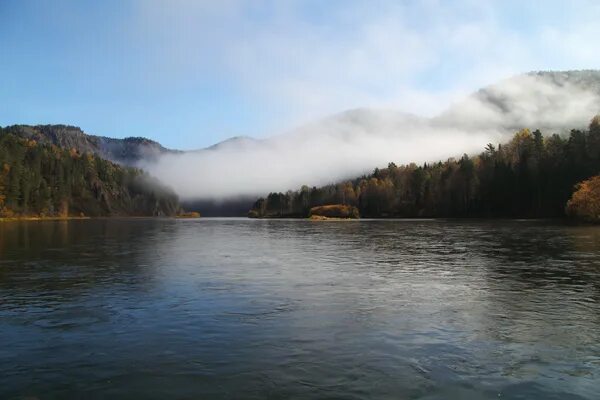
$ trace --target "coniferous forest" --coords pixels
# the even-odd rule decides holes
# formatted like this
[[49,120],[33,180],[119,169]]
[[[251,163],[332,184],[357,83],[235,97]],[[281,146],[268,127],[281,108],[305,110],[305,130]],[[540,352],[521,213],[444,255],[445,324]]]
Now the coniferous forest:
[[482,153],[473,157],[465,154],[461,158],[421,165],[411,164],[398,166],[391,162],[387,168],[376,169],[369,175],[335,184],[310,188],[304,185],[300,190],[283,193],[271,193],[265,198],[258,199],[248,214],[252,217],[307,217],[312,207],[330,204],[343,204],[357,207],[362,217],[497,217],[520,218],[559,217],[565,216],[565,206],[572,195],[576,184],[600,172],[600,117],[596,116],[591,122],[588,131],[572,130],[566,138],[555,134],[546,136],[540,131],[521,130],[507,143],[499,145],[488,144]]
[[101,158],[96,154],[82,153],[75,149],[67,149],[16,136],[6,129],[0,128],[0,217],[39,216],[46,217],[61,216],[113,216],[118,215],[149,216],[174,215],[179,209],[178,199],[174,192],[139,169],[121,166]]

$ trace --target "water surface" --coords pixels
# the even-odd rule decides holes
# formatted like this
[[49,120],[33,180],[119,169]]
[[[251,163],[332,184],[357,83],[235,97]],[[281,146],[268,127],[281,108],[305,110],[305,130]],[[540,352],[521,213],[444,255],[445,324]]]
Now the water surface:
[[0,223],[0,398],[287,399],[597,399],[600,388],[600,228],[576,227],[540,221],[355,221],[329,222],[229,219],[172,220],[140,219]]

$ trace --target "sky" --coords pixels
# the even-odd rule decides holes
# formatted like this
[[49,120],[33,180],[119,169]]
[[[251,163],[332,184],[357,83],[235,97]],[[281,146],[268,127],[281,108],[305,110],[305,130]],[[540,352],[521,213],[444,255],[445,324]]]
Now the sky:
[[232,136],[267,137],[337,112],[360,107],[395,109],[430,117],[477,88],[530,70],[596,69],[600,64],[597,40],[600,35],[600,2],[580,0],[562,1],[484,1],[480,0],[366,1],[221,0],[217,1],[37,0],[0,0],[0,125],[60,123],[79,126],[88,133],[112,137],[145,136],[171,148],[192,149],[205,147]]

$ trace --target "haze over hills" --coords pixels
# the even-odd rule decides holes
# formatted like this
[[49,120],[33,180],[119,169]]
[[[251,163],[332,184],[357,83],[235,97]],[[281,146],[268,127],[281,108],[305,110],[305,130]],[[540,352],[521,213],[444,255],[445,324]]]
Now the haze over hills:
[[510,132],[526,127],[532,127],[561,133],[574,127],[583,127],[591,117],[599,111],[600,107],[598,101],[600,94],[600,70],[583,70],[579,71],[558,71],[532,72],[507,79],[481,89],[464,99],[452,105],[444,112],[431,119],[435,126],[452,126],[470,130],[482,130],[497,129]]
[[468,153],[476,153],[489,142],[498,143],[506,140],[521,128],[541,129],[545,134],[564,133],[569,129],[586,127],[591,117],[600,111],[600,70],[535,72],[517,76],[486,87],[449,107],[437,116],[427,118],[393,110],[360,108],[343,112],[266,139],[256,139],[244,136],[231,138],[206,148],[193,151],[182,151],[167,149],[155,141],[143,138],[115,139],[85,134],[80,128],[61,125],[14,126],[7,128],[15,135],[66,148],[74,148],[81,152],[90,152],[112,161],[144,168],[164,182],[172,186],[183,200],[192,201],[202,200],[204,209],[213,203],[218,208],[221,200],[235,198],[240,211],[254,197],[273,191],[286,191],[304,184],[318,186],[367,173],[390,162],[401,163],[438,161]]
[[257,139],[247,136],[237,136],[222,141],[203,149],[195,151],[210,150],[225,150],[233,148],[237,149],[242,148],[250,149],[261,144],[261,139]]
[[[542,129],[546,134],[564,133],[573,128],[585,128],[591,119],[600,109],[600,70],[555,72],[534,72],[517,76],[484,88],[461,101],[449,106],[445,112],[431,118],[420,117],[394,110],[362,109],[350,110],[300,127],[283,134],[260,140],[245,138],[226,141],[211,147],[211,151],[204,151],[162,155],[157,162],[144,163],[144,167],[160,178],[170,182],[184,199],[219,199],[240,196],[251,196],[272,191],[285,191],[303,184],[318,186],[366,173],[391,161],[399,163],[438,161],[468,153],[476,153],[488,143],[499,143],[505,141],[521,128]],[[181,174],[180,171],[198,171],[193,174]],[[205,174],[201,171],[213,171]]]

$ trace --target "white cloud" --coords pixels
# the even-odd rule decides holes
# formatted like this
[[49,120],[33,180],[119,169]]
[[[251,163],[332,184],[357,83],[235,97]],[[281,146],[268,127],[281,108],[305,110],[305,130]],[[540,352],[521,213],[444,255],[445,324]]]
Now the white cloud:
[[[139,2],[131,30],[141,40],[158,47],[153,60],[166,85],[182,85],[203,78],[227,81],[258,105],[275,128],[282,128],[346,109],[358,107],[394,107],[424,115],[431,115],[441,110],[450,99],[456,99],[484,84],[528,70],[565,68],[574,69],[600,65],[600,58],[595,41],[600,31],[597,21],[600,9],[593,1],[578,1],[570,5],[549,2],[539,6],[509,2],[459,0],[452,1],[399,2],[395,1],[353,2],[249,1]],[[521,11],[528,19],[511,23],[511,16],[504,16],[508,8],[516,17]]]
[[369,127],[331,121],[311,128],[309,141],[272,139],[259,148],[232,148],[163,159],[159,166],[148,166],[156,176],[173,183],[183,197],[220,197],[290,189],[304,183],[316,185],[363,172],[390,162],[428,161],[479,150],[487,142],[515,127],[550,127],[577,126],[586,122],[597,109],[597,97],[572,87],[558,88],[543,82],[513,81],[494,94],[510,98],[510,112],[504,115],[492,106],[476,101],[459,102],[470,92],[482,86],[519,73],[534,70],[593,68],[600,65],[600,53],[596,51],[596,39],[600,33],[600,9],[593,1],[531,3],[468,0],[411,2],[384,1],[368,2],[230,1],[223,2],[173,3],[140,2],[134,33],[147,26],[148,41],[155,40],[162,45],[153,62],[168,85],[186,85],[189,78],[201,76],[228,81],[256,104],[256,109],[271,118],[266,136],[336,112],[357,107],[388,108],[433,117],[453,103],[460,103],[442,118],[443,126],[412,125],[402,119],[378,119]]

